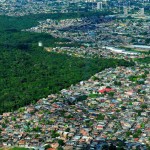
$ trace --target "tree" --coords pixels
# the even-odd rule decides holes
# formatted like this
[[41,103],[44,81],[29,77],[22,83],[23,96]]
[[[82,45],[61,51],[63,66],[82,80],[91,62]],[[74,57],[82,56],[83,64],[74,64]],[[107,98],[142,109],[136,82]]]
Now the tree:
[[38,127],[33,128],[32,131],[36,132],[40,132],[41,130],[41,128],[37,126]]
[[126,110],[126,107],[125,106],[121,106],[122,111],[123,110]]
[[63,150],[63,148],[62,147],[58,147],[57,150]]
[[69,132],[70,132],[70,128],[68,128],[64,131]]
[[111,119],[115,120],[113,119],[117,119],[117,116],[113,115],[112,114]]
[[127,138],[128,137],[133,134],[129,131],[127,131],[126,134]]
[[115,146],[111,143],[110,147],[109,145],[109,150],[116,150],[116,146]]
[[51,146],[49,144],[45,146],[45,149],[51,148]]
[[140,134],[141,136],[142,131],[140,129],[138,130],[133,134],[133,138],[139,138]]
[[65,144],[63,140],[59,139],[58,142],[60,146],[63,146]]
[[114,92],[108,92],[108,94],[111,98],[112,97],[114,96]]
[[100,120],[104,120],[104,117],[106,117],[102,114],[98,114],[97,118],[95,119]]
[[121,86],[121,82],[119,81],[114,81],[114,84],[118,86]]
[[58,133],[54,130],[52,130],[51,133],[51,137],[54,138],[59,137],[59,133]]
[[143,109],[147,109],[149,107],[145,104],[142,104],[141,107]]

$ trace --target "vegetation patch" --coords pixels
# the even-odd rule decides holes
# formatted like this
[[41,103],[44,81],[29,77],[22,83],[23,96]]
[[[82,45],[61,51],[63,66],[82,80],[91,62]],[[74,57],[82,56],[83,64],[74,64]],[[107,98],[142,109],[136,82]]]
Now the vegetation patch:
[[[58,42],[69,42],[65,39],[55,38],[50,35],[46,34],[33,33],[27,32],[21,32],[21,29],[26,28],[33,25],[39,18],[44,19],[49,16],[42,17],[42,13],[38,16],[34,15],[21,17],[18,21],[18,17],[14,17],[0,16],[0,90],[0,114],[4,112],[12,111],[29,104],[34,103],[39,99],[45,97],[49,94],[59,92],[61,89],[69,87],[70,85],[89,78],[96,73],[110,67],[123,66],[130,66],[135,64],[132,62],[128,62],[124,60],[106,59],[97,59],[99,58],[91,59],[86,59],[75,57],[71,57],[65,54],[59,54],[46,52],[43,48],[37,46],[39,41],[43,42],[45,46],[51,47],[56,46]],[[58,18],[58,14],[54,17]]]
[[92,11],[94,12],[88,12],[72,13],[57,13],[51,14],[53,13],[45,14],[32,14],[24,16],[13,17],[9,16],[0,16],[0,30],[10,30],[12,31],[30,28],[37,25],[38,23],[38,21],[48,19],[54,19],[58,20],[69,19],[85,17],[98,16],[103,16],[112,14],[112,12],[105,12],[107,11],[98,12]]
[[135,64],[130,62],[126,62],[125,60],[105,59],[83,59],[75,57],[71,57],[67,55],[63,54],[50,53],[42,50],[41,48],[33,47],[27,51],[18,50],[12,49],[14,50],[0,50],[0,90],[1,88],[0,95],[0,112],[9,111],[14,110],[28,104],[36,102],[40,98],[42,98],[52,93],[59,92],[62,88],[66,88],[73,84],[74,84],[82,80],[85,80],[89,78],[94,74],[106,68],[119,66],[129,66]]
[[146,57],[144,58],[140,58],[135,60],[141,63],[145,63],[150,64],[150,57]]

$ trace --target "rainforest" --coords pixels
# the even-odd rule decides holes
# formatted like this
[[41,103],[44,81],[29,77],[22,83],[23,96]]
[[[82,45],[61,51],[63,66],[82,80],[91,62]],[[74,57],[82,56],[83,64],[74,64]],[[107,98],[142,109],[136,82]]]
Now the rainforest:
[[[46,16],[36,15],[31,15],[33,16],[16,17],[0,16],[0,115],[4,112],[12,111],[29,104],[34,103],[41,98],[43,98],[52,93],[58,93],[61,89],[66,88],[73,84],[75,84],[80,81],[85,80],[89,78],[96,73],[109,67],[124,66],[131,66],[135,63],[122,60],[115,59],[93,58],[86,58],[72,57],[65,54],[58,54],[53,52],[49,52],[45,51],[43,47],[38,47],[38,41],[42,41],[45,46],[54,47],[60,42],[68,43],[68,40],[66,39],[55,38],[50,35],[42,33],[37,33],[25,32],[21,30],[24,29],[29,28],[36,25],[41,18],[45,19]],[[59,16],[52,16],[55,18],[59,18]],[[68,16],[64,16],[65,19]]]

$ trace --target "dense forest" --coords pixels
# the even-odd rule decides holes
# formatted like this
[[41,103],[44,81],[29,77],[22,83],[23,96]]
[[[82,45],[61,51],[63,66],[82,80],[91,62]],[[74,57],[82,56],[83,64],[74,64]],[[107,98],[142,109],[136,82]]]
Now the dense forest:
[[56,46],[56,42],[66,42],[66,39],[56,39],[50,35],[44,34],[33,33],[25,32],[21,32],[21,29],[31,27],[29,26],[34,25],[34,21],[28,20],[29,16],[25,16],[25,18],[20,19],[13,17],[0,16],[0,114],[4,112],[16,110],[18,108],[29,104],[34,103],[40,98],[46,97],[49,94],[59,92],[60,89],[65,88],[82,80],[86,80],[92,75],[106,68],[110,67],[123,66],[129,66],[135,64],[132,62],[126,62],[125,60],[105,59],[83,59],[62,54],[51,53],[44,51],[44,49],[37,46],[38,41],[42,41],[46,46]]
[[0,90],[1,88],[0,95],[0,109],[1,113],[4,111],[10,111],[12,110],[28,104],[48,95],[48,94],[58,92],[60,89],[65,88],[82,80],[88,79],[92,75],[106,68],[111,67],[115,67],[119,65],[123,65],[128,66],[132,64],[123,60],[105,59],[82,59],[60,54],[46,52],[41,49],[36,47],[32,47],[29,51],[23,51],[18,49],[8,50],[0,50]]
[[55,19],[59,20],[64,19],[79,18],[83,17],[100,16],[105,16],[113,13],[111,12],[104,11],[100,12],[88,12],[72,13],[62,13],[46,14],[33,14],[25,16],[12,17],[8,16],[0,16],[0,30],[9,29],[18,29],[16,30],[26,29],[37,25],[39,20],[51,19]]

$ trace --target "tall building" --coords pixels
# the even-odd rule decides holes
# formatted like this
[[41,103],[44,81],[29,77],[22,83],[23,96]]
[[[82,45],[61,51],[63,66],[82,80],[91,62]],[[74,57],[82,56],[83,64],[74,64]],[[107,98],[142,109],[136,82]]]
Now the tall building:
[[123,7],[124,15],[127,16],[128,14],[128,8],[127,7]]
[[97,4],[97,8],[98,10],[102,10],[103,9],[102,2],[98,2]]
[[144,10],[144,8],[141,8],[140,11],[140,15],[143,16],[145,15]]

